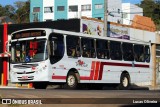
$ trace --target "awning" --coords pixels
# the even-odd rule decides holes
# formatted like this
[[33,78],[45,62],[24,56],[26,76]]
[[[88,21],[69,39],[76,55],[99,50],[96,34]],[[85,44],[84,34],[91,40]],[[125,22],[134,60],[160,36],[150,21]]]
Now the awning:
[[0,53],[0,57],[9,57],[12,56],[8,53]]

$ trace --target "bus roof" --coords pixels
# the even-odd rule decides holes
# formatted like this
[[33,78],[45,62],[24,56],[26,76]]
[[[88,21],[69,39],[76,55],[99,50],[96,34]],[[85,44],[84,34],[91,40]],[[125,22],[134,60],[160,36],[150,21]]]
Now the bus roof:
[[32,30],[49,30],[53,33],[57,33],[67,35],[72,35],[81,37],[85,37],[89,38],[98,39],[108,40],[121,42],[132,43],[139,44],[150,45],[151,43],[152,42],[148,42],[140,40],[132,40],[120,39],[116,38],[106,37],[94,35],[85,34],[81,32],[77,32],[69,31],[54,29],[46,28],[31,28],[29,29],[25,29],[16,31],[11,34],[12,35],[19,32],[23,31]]

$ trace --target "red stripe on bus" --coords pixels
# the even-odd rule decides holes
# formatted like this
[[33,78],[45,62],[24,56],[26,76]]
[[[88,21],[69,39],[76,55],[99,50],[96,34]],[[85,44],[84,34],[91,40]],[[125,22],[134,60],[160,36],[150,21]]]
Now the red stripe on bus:
[[137,67],[148,68],[149,68],[149,65],[136,64],[133,66]]
[[66,79],[66,76],[52,76],[52,79]]
[[90,77],[82,76],[80,76],[80,80],[90,80]]
[[99,74],[98,80],[101,80],[102,78],[103,70],[104,62],[101,62]]
[[[52,76],[52,79],[57,79],[66,80],[67,76]],[[90,80],[90,77],[82,76],[80,76],[80,80]]]
[[98,80],[102,80],[103,70],[104,65],[118,66],[131,67],[138,67],[145,68],[149,68],[149,65],[137,64],[136,64],[133,66],[132,64],[120,63],[106,62],[101,62],[100,69],[99,76]]
[[95,71],[94,80],[97,80],[99,75],[100,62],[96,62],[96,66]]
[[93,79],[95,68],[95,66],[96,62],[94,61],[92,61],[91,70],[90,76],[90,80],[94,80]]

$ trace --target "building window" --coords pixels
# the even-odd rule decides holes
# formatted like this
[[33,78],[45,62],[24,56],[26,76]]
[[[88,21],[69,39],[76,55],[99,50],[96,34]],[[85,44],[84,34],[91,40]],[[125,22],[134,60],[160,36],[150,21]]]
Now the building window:
[[53,13],[53,7],[44,7],[44,13]]
[[69,6],[69,12],[78,12],[78,6],[76,5],[72,5],[74,6]]
[[34,7],[33,10],[33,12],[40,12],[40,7]]
[[81,7],[81,11],[91,11],[91,4],[87,4],[89,5],[82,5]]
[[127,13],[123,13],[122,16],[124,18],[128,18],[128,14]]
[[120,9],[118,9],[118,14],[120,14]]
[[57,6],[57,11],[64,11],[64,6]]
[[103,18],[101,17],[94,17],[97,19],[101,20]]
[[103,4],[95,4],[95,9],[102,9],[103,8]]

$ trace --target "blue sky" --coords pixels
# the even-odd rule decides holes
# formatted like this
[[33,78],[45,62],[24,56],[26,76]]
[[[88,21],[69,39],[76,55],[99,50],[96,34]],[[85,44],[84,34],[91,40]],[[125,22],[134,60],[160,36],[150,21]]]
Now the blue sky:
[[[28,1],[26,0],[0,0],[0,4],[4,6],[5,5],[9,4],[13,5],[15,3],[13,2],[20,1]],[[140,3],[141,0],[122,0],[122,2],[126,2],[134,4],[139,3]]]
[[141,2],[143,0],[122,0],[122,2],[128,3],[137,4]]
[[0,0],[0,4],[4,6],[10,4],[10,5],[14,5],[14,2],[19,1],[28,1],[26,0]]

